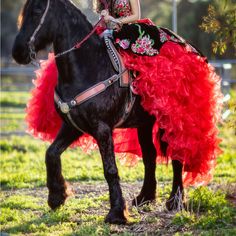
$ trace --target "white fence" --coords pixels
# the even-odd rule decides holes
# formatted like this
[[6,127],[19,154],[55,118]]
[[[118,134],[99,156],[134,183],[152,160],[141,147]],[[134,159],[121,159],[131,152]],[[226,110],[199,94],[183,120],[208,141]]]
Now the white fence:
[[[11,67],[7,67],[1,68],[1,82],[2,88],[0,89],[7,91],[9,80],[12,76],[11,84],[15,83],[17,90],[21,91],[25,90],[22,88],[27,88],[27,90],[32,87],[32,83],[31,82],[32,78],[34,78],[34,71],[38,68],[34,67],[14,66],[9,66]],[[231,59],[233,60],[220,60],[210,61],[211,64],[215,67],[217,72],[222,78],[222,89],[224,93],[228,93],[228,91],[235,83],[236,85],[236,59]],[[24,78],[21,81],[17,80],[14,83],[14,77],[16,76]],[[4,78],[8,77],[8,79]]]

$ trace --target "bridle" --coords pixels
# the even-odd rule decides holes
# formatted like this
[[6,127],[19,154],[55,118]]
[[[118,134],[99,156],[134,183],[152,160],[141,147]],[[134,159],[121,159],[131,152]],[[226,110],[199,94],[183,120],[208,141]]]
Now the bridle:
[[[45,20],[47,14],[49,10],[50,4],[50,0],[47,0],[47,5],[45,10],[40,20],[40,22],[30,38],[28,45],[30,54],[30,58],[32,63],[35,64],[39,65],[39,64],[36,59],[36,57],[37,53],[36,53],[34,44],[36,37],[37,34],[41,28]],[[53,57],[57,58],[68,53],[81,47],[83,43],[87,41],[94,33],[97,29],[98,25],[104,20],[104,16],[101,16],[101,17],[98,21],[94,26],[91,32],[85,36],[82,40],[74,45],[74,46],[67,50],[57,54]],[[108,5],[106,0],[100,0],[104,5],[105,9],[108,9]]]
[[50,0],[47,0],[47,5],[45,10],[40,20],[40,22],[36,29],[35,30],[30,38],[29,43],[28,41],[28,45],[30,53],[30,59],[34,62],[36,62],[36,53],[34,44],[36,35],[38,33],[42,26],[44,22],[50,6]]

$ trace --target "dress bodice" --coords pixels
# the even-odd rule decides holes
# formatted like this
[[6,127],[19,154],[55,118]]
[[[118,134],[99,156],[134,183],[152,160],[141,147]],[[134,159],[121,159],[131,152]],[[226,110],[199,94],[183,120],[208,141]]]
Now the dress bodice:
[[132,12],[131,10],[130,1],[128,0],[115,0],[114,7],[113,5],[114,17],[118,18],[121,17],[123,17],[130,16]]

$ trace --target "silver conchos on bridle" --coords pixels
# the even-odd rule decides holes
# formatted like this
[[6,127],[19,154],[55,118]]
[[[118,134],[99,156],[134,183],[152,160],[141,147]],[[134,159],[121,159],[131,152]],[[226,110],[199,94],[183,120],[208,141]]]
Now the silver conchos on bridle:
[[58,105],[62,113],[67,114],[70,110],[70,108],[68,104],[64,102],[60,102],[59,104],[58,102]]

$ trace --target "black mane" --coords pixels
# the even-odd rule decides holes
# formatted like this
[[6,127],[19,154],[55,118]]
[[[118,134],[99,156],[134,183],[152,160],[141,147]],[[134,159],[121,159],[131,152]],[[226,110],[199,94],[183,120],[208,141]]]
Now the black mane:
[[[74,26],[72,43],[76,43],[84,37],[87,35],[83,33],[81,33],[81,31],[86,32],[87,34],[91,32],[93,28],[93,26],[88,19],[76,5],[70,0],[57,0],[55,1],[60,1],[63,5],[66,12],[68,16],[68,18],[64,19],[63,18],[59,18],[59,24],[62,25],[66,22],[65,21],[69,22],[70,26]],[[102,44],[100,39],[96,33],[94,33],[89,39],[92,44],[93,45],[97,45],[98,47],[102,47]],[[82,30],[78,27],[80,25],[84,26]],[[75,45],[70,45],[73,46]]]
[[71,21],[76,25],[82,23],[80,22],[85,22],[89,23],[91,29],[92,29],[92,25],[87,18],[86,15],[84,15],[78,7],[70,0],[59,0],[63,5],[64,3],[65,9],[66,10],[68,15],[71,17]]

